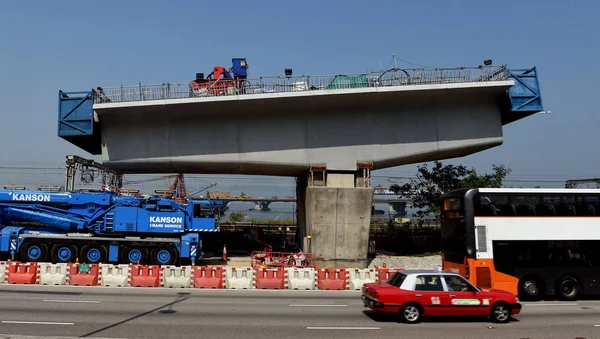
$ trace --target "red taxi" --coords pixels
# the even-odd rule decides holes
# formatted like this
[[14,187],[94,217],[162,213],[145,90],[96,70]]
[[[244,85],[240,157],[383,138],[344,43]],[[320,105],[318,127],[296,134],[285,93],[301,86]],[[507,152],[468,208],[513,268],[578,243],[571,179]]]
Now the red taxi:
[[403,270],[397,272],[385,282],[369,283],[364,284],[362,290],[362,299],[365,307],[369,307],[376,312],[398,314],[401,321],[408,323],[417,323],[425,316],[488,316],[492,321],[500,323],[508,322],[511,316],[520,313],[521,305],[518,298],[512,293],[500,290],[483,290],[473,285],[459,274],[438,270]]

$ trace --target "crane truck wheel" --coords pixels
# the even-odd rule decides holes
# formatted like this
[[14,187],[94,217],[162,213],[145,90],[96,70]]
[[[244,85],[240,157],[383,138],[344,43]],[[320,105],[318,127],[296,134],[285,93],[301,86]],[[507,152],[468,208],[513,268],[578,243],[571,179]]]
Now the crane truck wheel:
[[33,242],[26,242],[21,246],[20,253],[22,260],[26,262],[41,262],[46,260],[48,250],[47,245],[43,243]]
[[97,244],[99,245],[86,245],[82,247],[81,251],[81,255],[79,261],[83,263],[95,264],[107,261],[106,260],[107,254],[106,246]]
[[174,248],[166,246],[162,247],[156,248],[152,250],[150,256],[151,260],[154,265],[172,265],[176,263],[178,259],[177,252]]
[[64,263],[75,262],[77,255],[78,251],[75,245],[56,244],[52,246],[51,255],[52,259],[54,263]]
[[123,249],[121,256],[122,261],[126,263],[137,264],[145,264],[148,258],[148,253],[147,249],[143,247],[138,247],[128,246]]

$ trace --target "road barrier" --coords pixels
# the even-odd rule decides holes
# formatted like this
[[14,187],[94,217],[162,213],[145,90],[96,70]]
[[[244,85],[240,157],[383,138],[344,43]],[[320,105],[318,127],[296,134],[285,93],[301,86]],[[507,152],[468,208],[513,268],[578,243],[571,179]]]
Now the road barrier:
[[162,268],[158,266],[131,265],[129,271],[129,276],[128,280],[130,286],[139,287],[157,287],[161,286],[162,281]]
[[1,261],[0,264],[0,283],[5,283],[6,281],[7,266],[7,262]]
[[286,268],[287,272],[288,282],[288,289],[295,290],[313,290],[316,288],[315,283],[316,273],[314,268]]
[[373,268],[369,268],[361,269],[355,268],[357,269],[348,269],[347,273],[348,289],[351,290],[361,290],[363,284],[368,283],[375,283],[378,279],[378,271]]
[[130,266],[126,264],[112,265],[114,264],[101,264],[101,273],[98,279],[101,286],[110,287],[122,287],[129,286],[129,274]]
[[78,286],[96,286],[99,284],[100,268],[98,264],[82,264],[77,263],[73,264],[69,264],[69,273],[67,277],[67,281],[69,285]]
[[364,284],[380,281],[386,281],[395,273],[403,268],[332,268],[286,267],[268,268],[258,267],[196,266],[169,266],[122,264],[118,265],[108,264],[78,264],[28,263],[10,262],[0,262],[0,283],[23,284],[125,287],[149,287],[221,289],[270,289],[305,290],[360,290]]
[[38,263],[29,263],[11,262],[8,267],[7,275],[6,279],[8,283],[13,284],[38,284],[37,276],[38,277]]
[[322,290],[346,290],[348,286],[347,283],[347,270],[343,268],[322,268],[317,271],[316,284],[317,289]]
[[194,288],[207,288],[218,289],[225,288],[226,272],[223,267],[193,266],[192,275],[192,284]]
[[226,289],[249,289],[253,288],[253,271],[252,267],[241,268],[231,267],[226,267]]
[[287,289],[288,284],[287,279],[287,274],[288,274],[284,268],[276,268],[272,269],[268,268],[258,268],[253,270],[253,288],[260,289]]
[[69,268],[67,263],[60,263],[56,264],[48,263],[39,263],[37,270],[37,275],[36,279],[38,284],[43,285],[66,285],[67,283],[69,272]]

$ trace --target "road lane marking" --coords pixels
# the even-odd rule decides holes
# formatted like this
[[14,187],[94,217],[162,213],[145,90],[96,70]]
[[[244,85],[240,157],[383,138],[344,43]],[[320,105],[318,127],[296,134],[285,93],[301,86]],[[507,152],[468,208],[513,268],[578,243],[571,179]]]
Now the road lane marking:
[[310,304],[291,304],[288,306],[293,307],[347,307],[347,305],[328,305]]
[[380,327],[307,327],[308,330],[380,330]]
[[55,299],[57,300],[51,299],[47,299],[49,300],[42,300],[45,302],[67,303],[101,303],[101,301],[95,300],[65,300]]
[[596,327],[600,327],[600,325],[593,325]]
[[6,321],[2,321],[2,323],[15,324],[30,324],[49,325],[74,325],[74,323],[54,322],[47,322],[27,321],[12,321],[4,320]]
[[538,307],[547,306],[578,306],[578,304],[574,303],[568,304],[570,303],[557,303],[553,304],[522,304],[529,307],[534,306],[540,306]]
[[101,301],[91,300],[42,300],[45,302],[49,302],[66,303],[101,303]]

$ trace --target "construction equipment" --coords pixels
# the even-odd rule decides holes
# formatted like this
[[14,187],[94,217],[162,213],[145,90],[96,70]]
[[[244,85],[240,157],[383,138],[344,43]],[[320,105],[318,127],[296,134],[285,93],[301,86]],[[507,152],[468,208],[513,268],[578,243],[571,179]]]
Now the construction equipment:
[[207,96],[230,95],[238,93],[243,94],[245,90],[245,84],[247,77],[248,64],[245,58],[232,58],[232,66],[229,70],[221,66],[215,66],[209,76],[204,79],[204,73],[196,73],[196,79],[190,82],[190,87],[194,96]]
[[0,255],[10,255],[10,259],[31,262],[51,261],[57,263],[71,262],[98,263],[151,263],[159,265],[168,265],[186,262],[194,264],[197,258],[202,258],[200,232],[216,232],[214,210],[219,207],[217,202],[210,200],[189,200],[186,205],[161,197],[122,196],[112,192],[59,192],[16,190],[0,190]]

